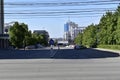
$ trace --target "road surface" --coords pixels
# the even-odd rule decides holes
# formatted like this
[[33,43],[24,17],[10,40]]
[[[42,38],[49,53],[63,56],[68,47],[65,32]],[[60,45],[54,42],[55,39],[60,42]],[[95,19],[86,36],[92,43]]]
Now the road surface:
[[120,80],[120,58],[116,57],[118,58],[114,58],[92,59],[58,59],[26,59],[18,60],[20,59],[14,60],[0,60],[0,80]]
[[[69,49],[59,49],[61,50],[55,49],[52,51],[50,49],[45,49],[41,50],[37,49],[38,50],[0,50],[0,59],[50,59],[51,57],[55,59],[87,59],[102,58],[117,57],[119,56],[119,54],[114,52],[103,51],[92,49],[83,49],[79,50]],[[51,53],[52,52],[52,55]]]
[[[79,50],[75,50],[69,49],[71,50],[65,49],[67,50],[58,50],[52,59],[51,57],[50,59],[50,51],[48,50],[38,50],[22,51],[0,50],[0,59],[1,57],[0,64],[0,80],[120,80],[120,58],[117,53],[105,52],[100,51],[92,49]],[[5,58],[2,58],[3,57]]]

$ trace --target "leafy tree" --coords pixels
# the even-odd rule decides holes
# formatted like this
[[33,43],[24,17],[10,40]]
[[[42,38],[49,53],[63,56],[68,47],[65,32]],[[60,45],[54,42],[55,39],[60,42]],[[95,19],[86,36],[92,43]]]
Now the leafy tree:
[[106,13],[101,19],[99,25],[99,31],[100,29],[99,35],[100,37],[99,38],[100,44],[106,44],[106,45],[110,44],[111,45],[116,44],[115,35],[115,34],[117,23],[116,24],[117,20],[115,14],[112,12],[108,12],[110,11],[106,12]]
[[75,43],[80,44],[82,43],[84,45],[88,45],[86,46],[92,47],[98,45],[102,45],[100,44],[105,45],[120,45],[120,5],[119,5],[115,12],[112,12],[108,11],[102,16],[98,25],[94,25],[94,24],[88,26],[83,32],[83,33],[78,35],[75,39]]
[[74,42],[75,44],[82,45],[82,41],[83,33],[79,33],[75,39]]
[[96,47],[97,43],[97,36],[96,38],[97,29],[96,25],[92,24],[90,25],[84,30],[83,35],[83,43],[82,41],[83,45],[85,45],[89,47]]
[[114,23],[116,22],[116,31],[114,33],[115,38],[116,42],[116,44],[120,45],[120,5],[119,5],[114,14],[116,16],[114,17],[116,20]]
[[25,36],[28,32],[28,26],[25,24],[24,23],[20,24],[18,22],[14,22],[16,23],[11,27],[9,31],[10,39],[11,44],[16,47],[19,48],[23,47],[24,43]]
[[45,46],[49,45],[48,44],[48,41],[46,37],[47,36],[43,34],[41,35],[42,37],[41,44]]
[[25,36],[24,42],[25,46],[34,45],[37,43],[37,39],[35,38],[33,38],[31,31],[28,31],[28,32]]
[[33,33],[33,35],[31,31],[28,31],[28,26],[25,24],[24,23],[20,24],[18,22],[14,22],[16,23],[12,26],[11,27],[9,31],[10,39],[11,44],[16,47],[19,48],[20,48],[31,45],[40,44],[44,46],[47,46],[48,45],[48,41],[45,35],[41,34],[39,34]]
[[43,34],[39,34],[35,33],[34,32],[33,37],[36,41],[36,43],[38,43],[44,46],[47,46],[48,44],[48,42],[45,35]]

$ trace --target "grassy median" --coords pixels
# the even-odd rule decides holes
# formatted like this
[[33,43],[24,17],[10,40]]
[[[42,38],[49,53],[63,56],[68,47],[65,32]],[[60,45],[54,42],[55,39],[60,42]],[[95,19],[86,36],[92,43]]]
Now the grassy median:
[[109,49],[117,50],[120,50],[120,45],[99,45],[96,47],[100,48]]

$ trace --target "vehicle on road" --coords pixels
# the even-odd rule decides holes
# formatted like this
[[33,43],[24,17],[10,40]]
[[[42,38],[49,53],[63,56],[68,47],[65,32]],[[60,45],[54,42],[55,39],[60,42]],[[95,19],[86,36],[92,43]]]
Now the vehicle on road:
[[83,49],[87,48],[85,46],[81,45],[75,45],[74,48],[76,50]]

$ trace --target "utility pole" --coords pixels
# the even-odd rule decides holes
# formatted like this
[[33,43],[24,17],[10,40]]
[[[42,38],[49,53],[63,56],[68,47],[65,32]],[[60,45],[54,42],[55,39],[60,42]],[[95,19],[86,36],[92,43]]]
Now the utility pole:
[[2,0],[0,0],[0,34],[3,34],[4,33],[3,29],[4,31],[4,1]]

